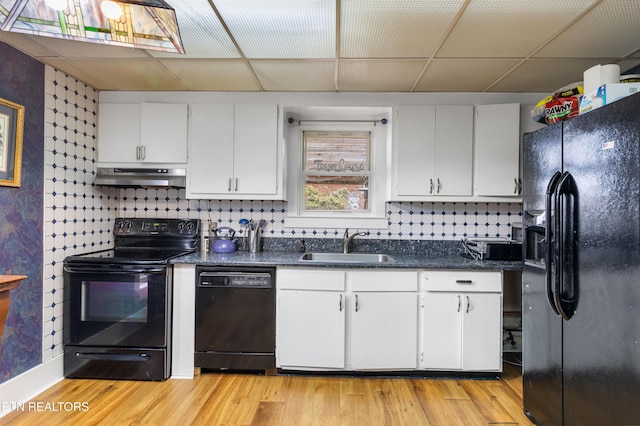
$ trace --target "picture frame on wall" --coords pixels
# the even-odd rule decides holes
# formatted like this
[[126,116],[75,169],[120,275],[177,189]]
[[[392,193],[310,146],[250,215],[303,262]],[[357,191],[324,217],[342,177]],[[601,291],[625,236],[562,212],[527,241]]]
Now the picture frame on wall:
[[25,107],[16,103],[0,98],[0,186],[16,187],[20,187],[21,175],[22,153]]

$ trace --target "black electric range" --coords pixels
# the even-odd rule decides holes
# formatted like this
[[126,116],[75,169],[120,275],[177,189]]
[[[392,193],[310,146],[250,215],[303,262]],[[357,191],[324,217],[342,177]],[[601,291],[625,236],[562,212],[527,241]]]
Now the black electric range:
[[114,249],[66,257],[64,267],[64,372],[66,377],[73,378],[147,380],[164,380],[170,376],[171,362],[171,316],[173,283],[169,261],[175,257],[198,250],[198,220],[119,218],[114,223]]

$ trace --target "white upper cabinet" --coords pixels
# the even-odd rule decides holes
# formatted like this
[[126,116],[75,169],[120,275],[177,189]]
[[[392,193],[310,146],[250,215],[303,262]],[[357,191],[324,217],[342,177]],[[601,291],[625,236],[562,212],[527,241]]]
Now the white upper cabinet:
[[472,195],[473,124],[473,105],[403,105],[399,107],[397,139],[394,144],[394,181],[392,185],[392,198],[398,200],[426,200],[446,196],[455,197]]
[[212,199],[283,199],[283,141],[278,135],[278,106],[273,104],[253,105],[195,104],[191,107],[191,119],[189,144],[190,150],[189,163],[187,171],[187,198]]
[[520,104],[508,104],[480,105],[476,107],[475,174],[475,194],[479,197],[521,197],[521,181],[519,168],[520,148]]
[[187,104],[149,103],[135,104],[101,103],[99,107],[98,140],[98,164],[122,164],[130,166],[137,164],[185,164],[187,160],[188,110]]

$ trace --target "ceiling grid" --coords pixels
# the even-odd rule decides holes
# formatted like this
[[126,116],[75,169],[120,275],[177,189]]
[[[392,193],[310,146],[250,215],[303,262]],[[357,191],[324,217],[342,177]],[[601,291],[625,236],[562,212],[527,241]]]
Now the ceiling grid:
[[414,92],[550,92],[581,79],[584,70],[598,63],[618,63],[623,72],[640,67],[640,0],[237,0],[166,0],[175,10],[185,51],[184,55],[0,31],[0,40],[100,90],[179,91]]

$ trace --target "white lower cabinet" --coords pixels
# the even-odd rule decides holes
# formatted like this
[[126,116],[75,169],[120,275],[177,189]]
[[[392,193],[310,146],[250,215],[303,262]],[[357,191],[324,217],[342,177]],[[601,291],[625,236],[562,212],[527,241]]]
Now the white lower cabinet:
[[276,363],[279,368],[310,370],[396,370],[417,369],[417,320],[418,316],[417,297],[417,271],[382,270],[368,271],[359,270],[279,268],[277,272]]
[[423,289],[421,296],[421,314],[422,330],[420,354],[420,368],[426,370],[457,371],[502,371],[502,272],[468,271],[426,271],[421,273],[421,282]]
[[302,370],[332,370],[389,371],[414,370],[498,372],[502,370],[502,273],[494,271],[422,271],[395,269],[375,269],[291,268],[285,267],[277,269],[276,364],[278,368]]
[[347,273],[348,288],[350,289],[350,334],[349,338],[350,364],[353,370],[396,370],[417,369],[417,321],[418,317],[417,292],[418,288],[417,271],[387,270],[352,270]]
[[358,292],[353,295],[354,306],[352,312],[350,347],[351,351],[351,365],[354,370],[372,370],[379,369],[390,370],[409,369],[414,370],[417,366],[417,293],[377,292]]
[[344,292],[327,291],[279,290],[277,310],[279,318],[277,328],[277,360],[278,366],[289,366],[297,368],[340,369],[345,368],[345,319]]

